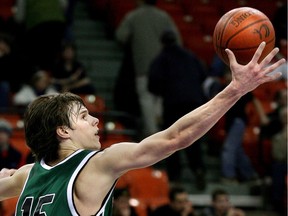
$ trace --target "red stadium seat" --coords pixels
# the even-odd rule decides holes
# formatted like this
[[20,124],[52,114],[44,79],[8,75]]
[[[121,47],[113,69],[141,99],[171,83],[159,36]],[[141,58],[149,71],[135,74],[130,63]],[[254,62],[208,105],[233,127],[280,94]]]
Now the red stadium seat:
[[101,97],[97,95],[87,94],[81,94],[78,96],[80,96],[87,107],[90,113],[97,113],[106,111],[106,107],[105,100]]
[[173,16],[173,14],[183,14],[183,9],[180,4],[176,1],[157,1],[157,2],[156,6],[161,9],[165,11],[171,15]]
[[15,0],[1,0],[0,15],[1,18],[6,21],[7,20],[13,17],[14,16],[13,9],[14,6],[16,2]]
[[213,45],[211,36],[202,34],[198,35],[194,34],[188,38],[184,38],[184,46],[186,47],[196,54],[203,62],[203,63],[207,65],[207,66],[211,64],[212,60],[215,55],[215,51]]
[[128,141],[132,141],[132,139],[129,135],[125,134],[125,128],[121,123],[113,121],[107,121],[106,123],[105,121],[101,128],[99,127],[101,130],[101,137],[100,142],[101,140],[102,149],[104,149],[116,143]]
[[10,139],[10,142],[13,147],[20,152],[22,156],[20,164],[20,166],[24,165],[26,163],[26,159],[28,155],[30,152],[30,150],[26,144],[25,136],[24,131],[23,129],[17,129],[19,130],[14,130]]
[[278,80],[276,81],[263,84],[253,91],[253,93],[256,97],[262,101],[274,101],[276,95],[279,90],[283,89],[287,89],[287,81],[285,80]]
[[8,199],[1,202],[2,204],[3,210],[4,212],[3,211],[3,216],[10,216],[14,215],[17,202],[18,198],[19,197],[15,197],[15,198]]
[[259,140],[259,134],[256,127],[252,126],[248,126],[247,128],[246,126],[243,142],[243,146],[244,150],[249,158],[250,158],[251,162],[255,168],[259,161],[259,150],[258,146]]
[[148,208],[153,209],[165,203],[169,202],[169,182],[168,177],[166,172],[162,170],[155,169],[152,167],[148,167],[144,168],[130,171],[122,176],[119,180],[116,187],[121,188],[126,187],[128,188],[132,198],[136,199],[140,202],[142,207],[145,206]]

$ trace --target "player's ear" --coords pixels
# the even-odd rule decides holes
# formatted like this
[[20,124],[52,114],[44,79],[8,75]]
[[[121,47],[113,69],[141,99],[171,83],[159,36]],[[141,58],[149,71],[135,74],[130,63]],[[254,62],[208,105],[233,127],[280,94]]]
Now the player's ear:
[[57,126],[56,132],[59,137],[64,138],[68,138],[70,136],[68,132],[68,127],[66,126],[59,126],[58,128]]

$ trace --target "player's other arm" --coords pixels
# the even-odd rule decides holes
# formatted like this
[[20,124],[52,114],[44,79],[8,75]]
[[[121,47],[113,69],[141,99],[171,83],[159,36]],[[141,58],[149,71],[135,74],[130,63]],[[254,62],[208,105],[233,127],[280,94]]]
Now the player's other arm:
[[33,165],[34,164],[29,164],[23,166],[17,170],[11,169],[2,169],[0,172],[0,201],[14,197],[19,196],[21,192],[24,185],[26,179]]

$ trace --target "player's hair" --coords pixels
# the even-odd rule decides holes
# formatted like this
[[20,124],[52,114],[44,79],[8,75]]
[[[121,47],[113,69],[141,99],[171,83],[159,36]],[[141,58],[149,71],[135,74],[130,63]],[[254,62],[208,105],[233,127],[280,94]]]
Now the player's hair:
[[30,148],[37,162],[43,158],[47,162],[55,160],[59,158],[58,151],[59,145],[59,141],[57,138],[56,129],[60,126],[71,128],[71,124],[70,120],[71,112],[73,105],[77,105],[79,111],[81,106],[85,106],[83,100],[77,95],[70,93],[66,92],[66,93],[46,95],[43,95],[39,97],[31,103],[30,103],[25,112],[24,117],[24,125],[26,141],[27,144]]

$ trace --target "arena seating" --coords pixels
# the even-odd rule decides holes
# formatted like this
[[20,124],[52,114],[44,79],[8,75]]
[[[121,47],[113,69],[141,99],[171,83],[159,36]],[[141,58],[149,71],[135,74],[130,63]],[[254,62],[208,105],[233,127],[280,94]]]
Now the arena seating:
[[144,168],[130,171],[122,176],[119,180],[116,186],[118,188],[128,188],[129,192],[130,192],[131,198],[135,199],[138,201],[136,206],[139,216],[147,216],[148,211],[154,209],[160,205],[165,204],[169,202],[168,193],[169,195],[169,184],[168,177],[166,171],[153,168],[154,167],[148,167]]

